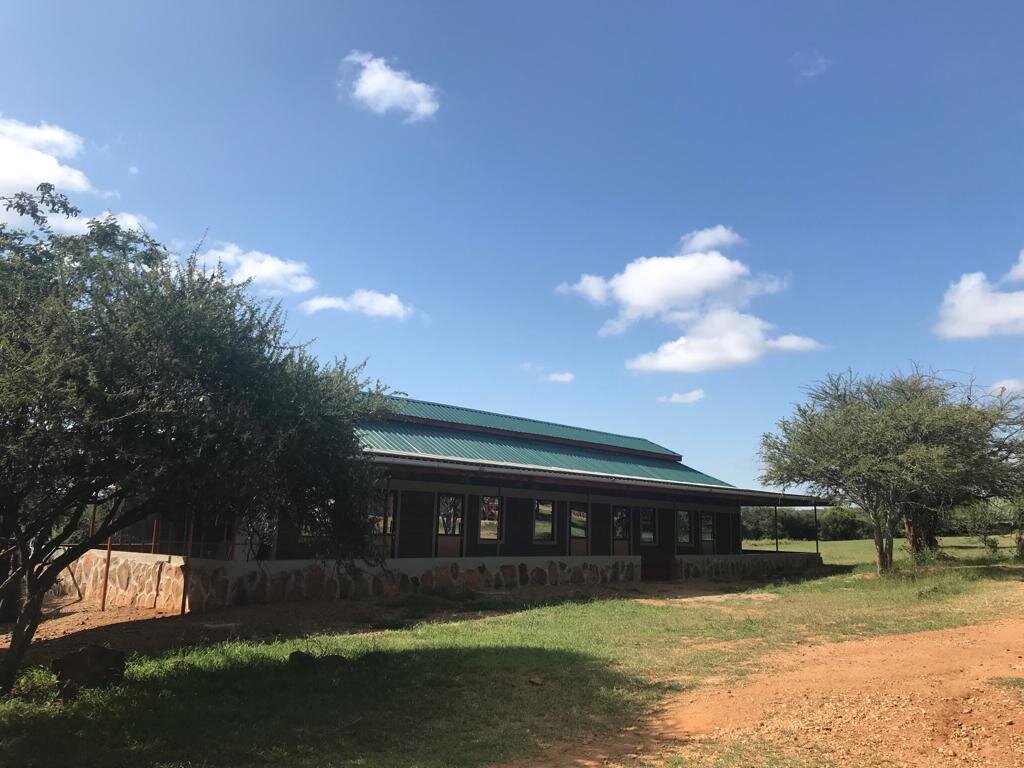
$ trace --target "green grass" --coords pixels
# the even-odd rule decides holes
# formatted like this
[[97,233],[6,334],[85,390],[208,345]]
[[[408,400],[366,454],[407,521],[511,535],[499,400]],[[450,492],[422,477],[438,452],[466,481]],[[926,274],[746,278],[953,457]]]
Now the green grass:
[[[526,606],[499,597],[479,597],[480,602],[419,595],[395,601],[411,621],[457,602],[461,611],[509,607],[502,615],[463,614],[466,618],[356,635],[324,635],[283,642],[233,642],[132,660],[123,686],[85,693],[67,706],[54,701],[52,677],[36,670],[24,678],[19,695],[0,703],[0,765],[38,766],[78,762],[92,766],[234,766],[243,765],[471,768],[513,758],[528,759],[554,743],[610,733],[638,721],[668,693],[700,686],[707,677],[740,677],[766,664],[765,652],[797,643],[957,626],[1021,610],[1021,591],[1000,589],[1002,578],[1021,579],[1022,570],[1007,566],[905,570],[887,579],[857,572],[789,583],[736,585],[737,594],[706,602],[668,598],[639,601],[628,591],[617,596]],[[715,756],[715,765],[791,765],[752,746],[736,745]],[[287,664],[287,654],[296,649],[339,656],[306,673]],[[758,755],[758,762],[745,761],[744,750]]]
[[[874,541],[869,539],[864,540],[820,541],[820,552],[826,565],[855,565],[864,566],[873,565],[875,558]],[[940,544],[943,553],[957,559],[979,559],[991,557],[991,553],[983,547],[977,537],[940,537]],[[815,552],[815,541],[783,540],[779,542],[779,550],[794,552]],[[1014,550],[1013,536],[994,537],[999,545],[996,557],[1008,557]],[[744,540],[743,549],[775,551],[775,540]],[[910,559],[905,547],[897,541],[896,560],[905,560]]]

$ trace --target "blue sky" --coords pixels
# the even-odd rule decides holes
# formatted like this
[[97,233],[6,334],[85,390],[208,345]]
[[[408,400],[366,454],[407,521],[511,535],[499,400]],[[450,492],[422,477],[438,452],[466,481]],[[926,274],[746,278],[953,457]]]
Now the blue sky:
[[0,93],[0,193],[46,177],[61,184],[90,215],[109,209],[181,248],[207,234],[204,249],[286,307],[296,339],[312,338],[319,356],[369,360],[368,372],[412,396],[649,437],[682,452],[687,462],[733,483],[756,486],[758,438],[802,396],[802,386],[832,370],[878,373],[919,365],[1024,387],[1024,266],[1014,269],[1024,244],[1024,47],[1018,42],[1024,11],[1016,3],[470,3],[32,3],[6,3],[0,10],[8,73]]

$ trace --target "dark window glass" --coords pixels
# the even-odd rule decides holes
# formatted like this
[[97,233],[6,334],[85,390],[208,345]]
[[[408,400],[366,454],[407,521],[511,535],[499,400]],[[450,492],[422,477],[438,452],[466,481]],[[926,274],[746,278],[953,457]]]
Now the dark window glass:
[[656,510],[653,508],[642,508],[640,511],[640,540],[642,544],[655,544],[657,537],[657,529]]
[[692,535],[692,531],[691,514],[687,511],[680,510],[676,512],[677,522],[677,543],[689,546],[693,546]]
[[613,532],[613,538],[617,540],[628,540],[630,531],[630,507],[625,507],[617,506],[613,508],[612,520]]
[[714,541],[715,536],[714,515],[710,513],[703,513],[701,516],[701,535],[702,541]]
[[479,541],[496,541],[500,540],[501,522],[501,498],[494,496],[481,496],[479,514]]
[[438,499],[438,508],[437,531],[438,535],[461,535],[462,529],[464,496],[458,495],[439,494]]
[[554,501],[546,501],[536,500],[534,503],[534,532],[533,539],[536,541],[554,541]]
[[571,502],[569,506],[570,522],[570,533],[572,538],[586,538],[588,534],[588,510],[586,504],[577,502]]

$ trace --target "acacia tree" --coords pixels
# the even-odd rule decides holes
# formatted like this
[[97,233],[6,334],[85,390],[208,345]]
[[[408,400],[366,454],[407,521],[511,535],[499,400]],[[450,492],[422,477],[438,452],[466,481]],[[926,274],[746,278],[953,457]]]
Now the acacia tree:
[[[373,551],[368,514],[376,477],[359,446],[356,424],[380,416],[388,407],[384,386],[364,380],[361,367],[338,361],[324,366],[300,347],[287,342],[280,309],[251,298],[244,285],[230,283],[219,268],[208,272],[191,256],[181,263],[144,232],[124,229],[112,218],[90,222],[85,235],[60,235],[49,226],[48,216],[78,214],[66,199],[44,184],[35,195],[24,193],[2,199],[7,209],[34,221],[30,230],[0,225],[0,564],[0,594],[18,606],[10,647],[0,663],[0,690],[9,690],[40,619],[44,595],[67,565],[114,533],[154,513],[188,510],[199,524],[205,517],[231,515],[237,520],[276,520],[280,514],[331,539],[333,556],[355,560]],[[82,518],[91,507],[102,510],[90,535],[83,534]]]
[[861,507],[872,521],[879,572],[891,569],[894,538],[901,527],[915,556],[937,547],[936,533],[940,516],[958,505],[1011,493],[1017,485],[1022,448],[1020,400],[1002,393],[987,395],[973,388],[917,371],[882,379],[845,374],[833,375],[809,387],[807,402],[797,405],[791,418],[779,420],[776,433],[762,436],[763,482],[778,486],[806,485],[815,493]]

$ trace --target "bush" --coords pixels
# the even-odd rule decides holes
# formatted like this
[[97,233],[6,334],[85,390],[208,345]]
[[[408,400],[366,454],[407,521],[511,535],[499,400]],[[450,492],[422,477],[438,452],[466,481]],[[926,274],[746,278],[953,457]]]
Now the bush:
[[820,539],[825,540],[847,540],[873,538],[873,529],[867,516],[857,510],[839,507],[826,509],[819,517]]

